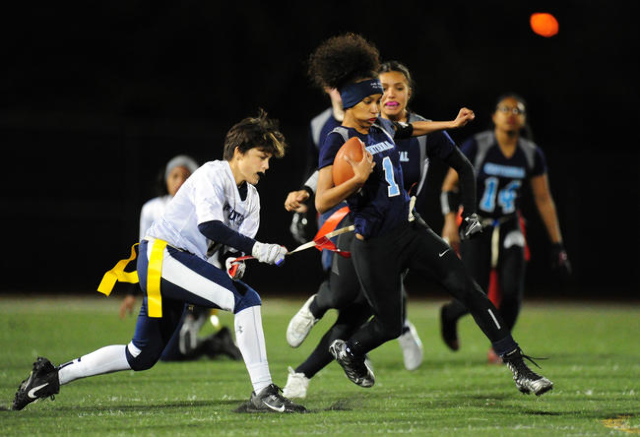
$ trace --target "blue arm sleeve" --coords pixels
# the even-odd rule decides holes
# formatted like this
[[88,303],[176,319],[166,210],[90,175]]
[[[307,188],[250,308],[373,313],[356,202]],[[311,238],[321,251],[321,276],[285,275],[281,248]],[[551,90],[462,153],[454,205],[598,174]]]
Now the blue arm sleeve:
[[198,227],[199,231],[209,239],[217,243],[220,243],[234,248],[246,254],[251,254],[254,245],[256,241],[253,239],[233,230],[218,220],[214,220],[199,224]]

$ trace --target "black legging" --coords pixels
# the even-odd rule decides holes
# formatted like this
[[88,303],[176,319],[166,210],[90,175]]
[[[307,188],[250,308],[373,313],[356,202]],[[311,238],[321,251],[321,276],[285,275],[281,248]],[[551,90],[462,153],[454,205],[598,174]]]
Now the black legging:
[[[347,339],[371,317],[373,313],[372,309],[362,293],[355,269],[351,258],[347,258],[334,254],[329,279],[323,282],[309,308],[312,314],[318,319],[322,318],[328,309],[338,309],[338,317],[336,322],[332,325],[306,360],[294,370],[298,373],[303,373],[307,378],[311,378],[335,359],[329,351],[329,347],[335,339]],[[354,238],[354,232],[339,235],[336,246],[344,251],[349,249]],[[339,227],[348,226],[352,223],[348,216],[344,218]],[[406,295],[403,287],[403,314],[406,314]]]
[[408,268],[427,277],[433,277],[453,296],[464,303],[469,309],[478,325],[492,343],[497,353],[506,353],[517,346],[496,309],[469,274],[454,251],[421,220],[405,225],[383,236],[370,239],[365,241],[354,239],[351,247],[352,259],[366,297],[373,310],[374,316],[346,342],[353,353],[362,355],[391,339],[398,337],[401,333],[404,319],[404,312],[401,295],[401,273]]
[[[518,217],[517,216],[499,225],[499,234],[498,247],[499,253],[497,266],[498,280],[501,300],[498,309],[505,323],[510,331],[513,329],[520,311],[524,293],[524,284],[525,272],[524,241]],[[488,292],[491,272],[492,239],[493,227],[487,227],[477,238],[461,243],[461,257],[465,266],[482,289]],[[446,305],[448,318],[456,320],[470,312],[462,302],[456,300]],[[505,248],[505,238],[509,247]]]

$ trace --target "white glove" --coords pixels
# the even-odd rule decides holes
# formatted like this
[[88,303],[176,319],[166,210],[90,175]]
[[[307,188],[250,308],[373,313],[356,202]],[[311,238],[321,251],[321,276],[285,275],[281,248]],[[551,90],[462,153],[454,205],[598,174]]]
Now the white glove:
[[253,247],[252,252],[252,256],[259,261],[264,263],[271,264],[279,265],[283,262],[288,250],[284,247],[277,244],[271,244],[256,242]]
[[245,261],[233,262],[235,258],[230,257],[225,260],[225,265],[227,273],[232,280],[237,280],[241,279],[244,275],[246,268]]

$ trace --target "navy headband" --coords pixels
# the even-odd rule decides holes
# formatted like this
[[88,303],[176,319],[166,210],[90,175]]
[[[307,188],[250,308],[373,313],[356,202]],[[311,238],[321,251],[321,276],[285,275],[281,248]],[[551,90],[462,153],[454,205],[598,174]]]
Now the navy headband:
[[346,109],[353,107],[369,95],[378,94],[383,94],[384,92],[382,85],[379,79],[369,79],[361,82],[348,84],[344,86],[340,89],[340,93],[342,100],[343,108]]

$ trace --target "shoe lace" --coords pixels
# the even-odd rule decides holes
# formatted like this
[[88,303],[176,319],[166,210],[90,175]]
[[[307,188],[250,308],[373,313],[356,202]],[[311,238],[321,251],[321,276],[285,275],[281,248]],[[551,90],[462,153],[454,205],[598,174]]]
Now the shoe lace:
[[272,384],[272,390],[270,394],[273,396],[277,397],[279,400],[283,402],[285,406],[291,406],[295,405],[293,402],[284,396],[282,388],[274,384]]
[[541,369],[541,366],[537,364],[534,360],[546,360],[550,358],[546,357],[532,357],[525,354],[521,353],[522,358],[525,358],[535,365],[537,368]]
[[525,354],[520,351],[519,356],[515,357],[515,359],[507,361],[507,363],[512,369],[516,371],[518,376],[522,376],[531,379],[540,379],[542,376],[536,373],[528,367],[524,359],[526,359],[532,363],[541,370],[541,366],[537,364],[536,360],[545,360],[549,358],[545,357],[532,357]]

